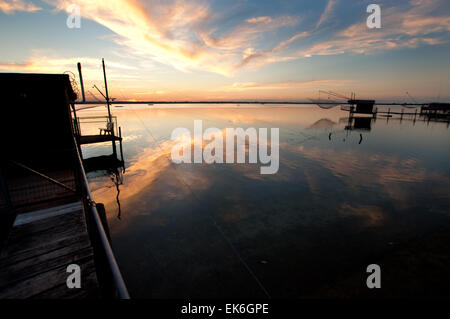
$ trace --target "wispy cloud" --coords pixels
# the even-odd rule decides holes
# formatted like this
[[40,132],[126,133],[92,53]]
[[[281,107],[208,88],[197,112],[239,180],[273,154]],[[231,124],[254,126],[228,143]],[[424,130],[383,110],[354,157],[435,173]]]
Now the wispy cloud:
[[284,89],[299,88],[315,86],[322,85],[334,85],[342,81],[324,80],[312,80],[308,81],[295,81],[273,82],[268,83],[256,82],[238,82],[234,83],[230,86],[222,88],[225,91],[233,91],[256,90],[261,89],[265,90],[270,89]]
[[329,0],[327,5],[319,20],[316,25],[316,28],[320,27],[329,17],[333,10],[337,2],[337,0]]
[[[0,61],[0,72],[14,72],[59,74],[67,72],[71,73],[71,70],[76,73],[75,68],[77,62],[81,62],[83,67],[84,83],[87,92],[95,84],[101,87],[103,83],[98,75],[102,73],[101,66],[101,62],[96,58],[85,57],[69,58],[62,57],[39,51],[33,52],[32,56],[25,61],[19,62],[4,62]],[[142,79],[138,69],[134,67],[112,60],[108,60],[107,65],[108,79],[110,80],[113,93],[117,94],[121,88],[125,88],[131,84],[140,83]],[[72,73],[74,80],[78,80],[78,77]],[[120,86],[115,84],[120,81]],[[88,96],[89,100],[92,96]]]
[[[61,73],[67,70],[71,70],[79,61],[83,62],[83,67],[89,70],[95,70],[100,68],[100,63],[98,59],[88,57],[66,58],[51,56],[46,56],[36,51],[27,61],[14,63],[2,62],[0,60],[0,70],[11,71],[21,71],[49,73]],[[133,70],[137,68],[113,61],[108,61],[108,67],[121,70]]]
[[28,12],[33,12],[41,10],[41,8],[33,4],[33,3],[22,0],[0,0],[0,11],[2,11],[7,14],[11,14],[17,11]]
[[[255,60],[244,53],[254,48],[254,41],[263,36],[267,36],[267,32],[289,26],[293,26],[299,22],[298,18],[289,16],[271,17],[267,16],[250,18],[242,21],[236,25],[228,32],[224,34],[217,33],[212,22],[214,15],[208,2],[199,0],[192,1],[176,0],[162,2],[158,1],[118,0],[100,1],[79,0],[77,4],[81,7],[82,18],[92,20],[108,28],[116,35],[115,42],[125,47],[130,55],[153,60],[187,72],[194,70],[204,70],[230,76],[237,70],[248,64],[248,60]],[[45,0],[61,11],[71,4],[71,0]],[[261,63],[269,63],[282,60],[284,58],[267,58],[267,52],[263,52],[265,59],[259,59]]]
[[450,27],[450,16],[444,15],[439,15],[436,11],[443,2],[439,0],[411,0],[407,9],[400,7],[392,7],[383,9],[382,14],[383,27],[378,30],[372,30],[367,28],[365,21],[358,23],[352,25],[343,30],[336,32],[331,40],[317,42],[308,48],[299,51],[300,56],[325,55],[331,55],[347,53],[354,53],[367,54],[378,52],[381,50],[389,50],[403,48],[415,48],[422,44],[429,45],[434,45],[448,42]]
[[251,66],[257,68],[270,63],[285,61],[293,60],[298,58],[298,56],[280,55],[276,54],[285,49],[289,46],[294,42],[299,39],[307,37],[309,33],[305,31],[296,34],[290,38],[286,40],[281,42],[276,46],[270,50],[260,51],[256,51],[252,48],[248,48],[244,53],[242,59],[236,67],[239,68],[246,66]]
[[214,29],[207,32],[201,32],[200,35],[206,46],[216,49],[227,50],[241,50],[247,48],[253,41],[264,37],[267,32],[275,30],[279,28],[298,25],[299,19],[291,16],[282,16],[274,18],[266,16],[261,17],[250,18],[238,25],[229,32],[220,36],[214,36],[217,30]]

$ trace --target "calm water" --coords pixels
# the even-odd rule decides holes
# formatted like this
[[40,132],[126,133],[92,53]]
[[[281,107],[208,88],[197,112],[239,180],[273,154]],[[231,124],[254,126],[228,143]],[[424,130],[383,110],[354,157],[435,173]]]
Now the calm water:
[[[450,130],[447,123],[441,123],[381,118],[363,123],[365,130],[344,130],[348,123],[348,113],[338,109],[324,110],[314,107],[295,107],[162,108],[142,105],[113,109],[123,133],[126,170],[120,190],[120,216],[116,198],[117,192],[111,177],[100,173],[90,174],[91,187],[96,201],[105,203],[114,248],[122,271],[132,296],[160,298],[179,297],[254,297],[287,297],[310,296],[339,279],[356,272],[364,272],[366,267],[402,244],[450,223]],[[204,127],[280,128],[280,168],[276,175],[259,175],[260,164],[172,164],[170,160],[171,131],[179,126],[192,130],[195,119],[202,119]],[[110,144],[83,148],[85,157],[110,153]],[[104,108],[81,111],[80,116],[104,115]],[[92,126],[93,132],[101,126]]]

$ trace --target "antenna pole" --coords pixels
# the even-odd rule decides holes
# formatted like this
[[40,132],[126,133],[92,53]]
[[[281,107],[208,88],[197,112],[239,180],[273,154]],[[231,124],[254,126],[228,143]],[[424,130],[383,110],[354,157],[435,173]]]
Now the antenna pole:
[[80,81],[82,97],[83,104],[84,103],[86,102],[85,98],[85,94],[83,80],[81,67],[81,63],[78,62],[77,67],[78,65],[78,69]]
[[106,98],[108,113],[109,120],[111,123],[112,119],[110,109],[110,101],[108,93],[107,81],[106,77],[105,64],[104,60],[102,57],[102,62],[104,77],[105,88]]

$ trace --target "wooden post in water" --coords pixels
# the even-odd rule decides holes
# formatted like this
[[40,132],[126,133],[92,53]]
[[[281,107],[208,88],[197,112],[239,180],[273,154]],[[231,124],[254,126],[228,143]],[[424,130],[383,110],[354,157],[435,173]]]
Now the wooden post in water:
[[124,164],[123,150],[122,145],[122,138],[121,127],[119,127],[119,135],[120,141],[119,141],[121,156],[122,163]]

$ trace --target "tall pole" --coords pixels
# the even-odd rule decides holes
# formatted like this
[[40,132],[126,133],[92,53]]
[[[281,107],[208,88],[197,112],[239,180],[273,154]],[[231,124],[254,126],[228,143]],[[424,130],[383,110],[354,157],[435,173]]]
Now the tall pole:
[[[106,75],[105,67],[105,63],[103,57],[102,59],[102,63],[104,76],[105,88],[106,99],[108,112],[108,117],[110,125],[112,125],[112,118],[110,110],[110,101],[108,91]],[[113,125],[112,128],[112,134],[113,138],[112,142],[113,154],[115,158],[117,158],[117,154],[115,140],[115,132],[114,134],[115,129]]]
[[78,69],[80,81],[81,88],[82,98],[83,103],[85,103],[86,99],[85,101],[85,94],[83,80],[81,67],[81,63],[78,62],[77,67],[78,65]]
[[104,77],[105,88],[106,98],[108,112],[109,122],[113,121],[112,120],[110,109],[110,101],[108,93],[107,81],[106,77],[105,64],[104,60],[102,57],[102,62]]

